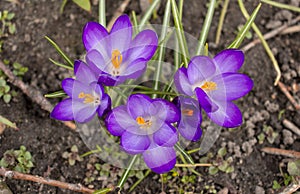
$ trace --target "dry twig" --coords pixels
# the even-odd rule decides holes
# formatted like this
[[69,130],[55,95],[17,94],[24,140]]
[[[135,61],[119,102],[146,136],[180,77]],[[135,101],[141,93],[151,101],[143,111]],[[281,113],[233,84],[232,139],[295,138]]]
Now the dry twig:
[[[299,28],[299,26],[296,26],[297,27],[298,27],[297,29],[295,29],[295,26],[294,26],[289,28],[289,26],[296,24],[299,20],[300,22],[300,16],[297,17],[289,22],[284,24],[281,26],[267,33],[263,36],[265,40],[271,39],[272,38],[279,34],[282,34],[298,32],[296,30],[299,30]],[[242,50],[245,52],[252,48],[253,47],[257,44],[261,43],[260,39],[257,38],[243,47],[242,47],[241,51]]]
[[83,193],[92,193],[96,191],[91,189],[90,189],[83,186],[79,184],[75,184],[67,183],[59,181],[32,175],[21,173],[14,171],[8,170],[4,168],[0,168],[0,175],[6,178],[10,178],[24,180],[45,184],[61,188]]
[[267,153],[269,154],[280,155],[289,157],[294,158],[300,158],[300,152],[299,152],[292,150],[286,150],[277,148],[265,147],[261,149],[262,151]]
[[278,84],[279,87],[281,91],[285,94],[288,99],[292,104],[295,108],[296,110],[300,110],[300,106],[289,92],[287,88],[283,83],[279,81]]
[[112,19],[109,22],[107,26],[107,30],[110,31],[115,21],[119,16],[123,14],[130,1],[131,0],[124,0],[118,8],[113,15]]
[[[53,108],[52,104],[41,94],[41,92],[30,86],[26,84],[20,79],[14,75],[12,71],[1,61],[0,62],[0,68],[6,75],[9,79],[10,82],[15,86],[21,89],[21,91],[25,94],[34,102],[40,105],[43,110],[45,110],[49,112],[51,112]],[[65,125],[74,130],[76,129],[76,127],[74,123],[67,121],[62,123],[66,124]]]
[[292,131],[299,136],[300,136],[300,129],[294,124],[290,121],[286,119],[283,120],[283,125]]

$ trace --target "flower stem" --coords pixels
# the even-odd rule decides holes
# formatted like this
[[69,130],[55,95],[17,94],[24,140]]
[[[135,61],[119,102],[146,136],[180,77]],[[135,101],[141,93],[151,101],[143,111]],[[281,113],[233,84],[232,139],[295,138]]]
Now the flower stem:
[[196,55],[203,55],[205,43],[207,38],[208,34],[211,24],[212,19],[214,14],[215,4],[216,4],[216,0],[211,0],[209,6],[208,12],[207,12],[206,16],[201,33],[199,40],[199,44],[196,53]]
[[105,27],[106,26],[106,22],[105,9],[105,0],[99,0],[99,9],[98,7],[99,14],[98,12],[99,18],[99,23],[103,26]]
[[209,163],[197,163],[195,164],[177,164],[174,166],[179,167],[185,167],[189,168],[196,167],[208,167],[213,165]]
[[149,170],[151,169],[147,170],[143,177],[141,178],[133,184],[129,190],[129,193],[134,190],[139,183],[140,183],[150,174],[151,170]]
[[121,179],[120,179],[118,184],[117,187],[118,189],[119,187],[119,191],[120,191],[125,183],[132,168],[138,157],[138,155],[134,155],[130,161],[129,164],[128,168],[123,172]]
[[194,164],[194,162],[190,155],[186,152],[184,150],[179,144],[175,144],[175,148],[188,160],[191,164]]
[[218,45],[220,40],[221,33],[224,21],[226,12],[227,12],[228,5],[230,0],[225,0],[223,6],[220,16],[218,25],[217,29],[216,36],[215,44]]
[[166,95],[177,96],[178,94],[172,92],[168,92],[160,91],[153,90],[151,91],[134,91],[131,93],[135,94],[139,93],[144,94],[155,94]]
[[[159,83],[163,61],[164,59],[165,47],[166,43],[167,42],[162,40],[166,37],[170,19],[171,11],[170,12],[171,4],[171,0],[168,0],[166,6],[164,14],[163,22],[160,39],[159,41],[163,43],[161,45],[159,48],[158,53],[159,51],[158,60],[158,64],[155,73],[154,81],[154,85],[153,89],[156,90],[160,89],[159,88]],[[152,96],[152,98],[156,98],[157,96],[157,94],[153,93]]]

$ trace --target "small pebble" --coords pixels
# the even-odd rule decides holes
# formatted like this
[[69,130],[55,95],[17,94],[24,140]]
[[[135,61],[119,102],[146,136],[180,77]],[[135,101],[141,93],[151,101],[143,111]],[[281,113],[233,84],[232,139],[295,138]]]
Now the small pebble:
[[282,131],[283,135],[283,143],[286,145],[290,145],[294,143],[293,135],[292,132],[286,129],[285,129]]
[[279,105],[275,103],[271,102],[268,100],[267,100],[264,105],[269,112],[274,113],[278,111],[279,109]]
[[256,186],[255,189],[255,194],[265,194],[265,192],[264,188],[260,187],[261,186]]
[[278,20],[274,21],[273,20],[269,21],[266,25],[266,28],[269,29],[273,29],[278,27],[282,25],[282,22]]

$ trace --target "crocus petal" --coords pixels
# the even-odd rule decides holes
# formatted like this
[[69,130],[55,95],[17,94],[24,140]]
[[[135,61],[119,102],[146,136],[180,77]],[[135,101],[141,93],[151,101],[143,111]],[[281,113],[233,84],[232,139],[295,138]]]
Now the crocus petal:
[[120,142],[121,146],[127,153],[132,154],[138,154],[143,152],[148,148],[150,144],[150,140],[148,136],[143,135],[139,135],[133,134],[127,131],[126,131],[122,134]]
[[193,85],[203,81],[204,80],[209,79],[215,73],[216,69],[216,68],[211,58],[210,58],[206,56],[196,56],[192,58],[188,66],[187,73],[188,78],[190,83]]
[[145,30],[137,34],[137,35],[133,40],[128,51],[126,52],[128,56],[128,60],[134,60],[140,58],[142,58],[149,61],[154,54],[156,50],[158,44],[158,40],[157,35],[154,31],[150,30]]
[[211,97],[215,99],[216,100],[223,100],[225,99],[231,101],[231,100],[235,100],[244,96],[253,88],[253,82],[247,75],[236,73],[224,73],[212,79],[212,81],[213,81],[217,84],[218,88],[217,90],[211,91]]
[[191,98],[186,98],[182,96],[181,95],[178,99],[178,106],[180,107],[181,111],[181,119],[179,123],[178,124],[178,130],[181,135],[185,138],[192,141],[195,141],[199,140],[202,134],[201,125],[202,119],[201,110],[199,104],[195,99]]
[[153,138],[154,141],[157,145],[167,147],[174,146],[178,140],[178,136],[176,132],[176,129],[171,125],[169,124],[165,124],[161,126],[161,128],[154,133]]
[[106,118],[105,122],[106,122],[107,129],[112,135],[117,136],[121,136],[122,134],[125,130],[126,129],[130,127],[135,126],[135,122],[127,112],[127,109],[125,105],[121,105],[123,106],[119,106],[113,109]]
[[207,94],[200,88],[196,88],[195,91],[197,98],[202,108],[207,112],[215,112],[219,108],[217,104],[213,102]]
[[219,125],[224,127],[231,128],[236,127],[242,124],[242,114],[237,106],[233,103],[229,101],[227,102],[223,102],[222,105],[219,105],[219,109],[217,111],[210,113],[208,113],[208,117],[214,122]]
[[110,34],[110,38],[111,46],[112,49],[117,49],[121,52],[126,51],[129,46],[132,39],[132,25],[130,21],[130,18],[126,15],[121,15],[121,16],[117,18],[117,19],[112,27]]
[[93,82],[97,81],[97,78],[93,71],[83,62],[79,60],[76,60],[74,64],[74,73],[76,77],[76,80],[80,81],[80,82],[88,84]]
[[193,90],[193,88],[191,84],[188,79],[187,74],[187,69],[183,67],[178,69],[174,76],[174,81],[176,88],[180,93],[185,94],[189,96],[193,96],[194,95]]
[[[177,107],[173,104],[165,100],[159,99],[154,99],[152,103],[153,107],[156,111],[156,115],[159,116],[160,119],[163,120],[168,123],[173,123],[179,121],[180,117],[180,112]],[[154,111],[152,111],[153,113],[151,114],[155,114]]]
[[192,141],[197,141],[201,138],[202,134],[202,130],[200,124],[197,125],[199,126],[188,125],[190,124],[186,123],[181,122],[178,127],[178,130],[181,136],[182,136],[186,139]]
[[98,107],[97,112],[99,116],[100,117],[110,111],[111,107],[111,98],[106,94],[104,94],[102,99],[101,102],[100,106]]
[[88,105],[90,104],[84,104],[84,103],[73,100],[72,103],[72,108],[74,113],[74,119],[76,122],[83,123],[90,121],[95,115],[96,111],[98,107],[99,106]]
[[176,163],[176,153],[174,148],[172,147],[164,147],[155,145],[153,146],[143,153],[143,157],[146,164],[151,170],[159,174],[167,172],[174,168],[174,167]]
[[101,53],[94,49],[88,52],[86,56],[86,60],[88,64],[92,71],[94,71],[96,73],[104,72],[109,73],[109,67],[111,64],[111,62],[107,60],[105,61],[104,57],[101,54]]
[[68,96],[72,97],[73,90],[74,88],[74,84],[75,80],[72,78],[67,78],[63,80],[62,83],[62,87],[65,92]]
[[222,51],[215,56],[214,59],[213,59],[218,68],[219,73],[233,72],[237,72],[241,67],[244,61],[244,55],[242,51],[241,50],[233,49],[228,49]]
[[149,114],[149,110],[152,105],[152,101],[147,95],[141,94],[134,94],[129,97],[127,103],[127,108],[128,112],[134,120],[135,119],[138,117],[141,117],[150,116]]
[[50,115],[52,118],[63,121],[67,121],[74,120],[74,117],[72,107],[72,99],[70,98],[68,98],[63,100],[55,106]]
[[128,65],[125,70],[120,76],[126,76],[126,77],[131,79],[135,79],[139,77],[145,72],[147,64],[147,61],[145,59],[141,58],[140,58],[133,61],[129,64]]
[[85,26],[83,30],[82,40],[86,50],[88,51],[94,47],[95,47],[96,43],[97,45],[101,39],[105,38],[108,34],[107,30],[101,25],[99,23],[95,22],[88,22]]

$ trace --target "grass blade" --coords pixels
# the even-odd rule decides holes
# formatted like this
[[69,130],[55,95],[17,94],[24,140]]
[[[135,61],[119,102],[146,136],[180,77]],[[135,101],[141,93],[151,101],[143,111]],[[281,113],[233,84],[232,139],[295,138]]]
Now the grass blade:
[[70,66],[72,67],[74,66],[72,61],[70,59],[60,48],[52,39],[47,36],[44,37],[49,41],[49,42],[57,51]]
[[265,3],[273,6],[276,7],[289,10],[297,12],[300,12],[300,8],[298,7],[285,4],[277,2],[276,2],[269,0],[261,0],[262,3]]
[[205,44],[208,34],[211,24],[212,19],[214,14],[215,4],[216,4],[216,0],[211,0],[209,6],[208,11],[206,15],[206,16],[202,29],[201,34],[199,40],[198,49],[197,47],[196,55],[203,55],[204,53],[204,48]]
[[0,114],[0,123],[4,123],[3,124],[15,129],[18,129],[15,123],[12,122],[6,118],[1,116]]
[[106,27],[106,16],[105,12],[106,14],[105,10],[106,12],[105,7],[105,0],[99,0],[98,11],[99,18],[98,20],[101,25],[105,27]]
[[139,30],[141,31],[143,27],[149,20],[152,14],[156,7],[160,2],[160,0],[156,0],[154,1],[153,1],[151,5],[148,9],[147,11],[144,15],[140,22]]
[[61,90],[59,91],[58,91],[48,94],[45,95],[46,98],[51,98],[66,97],[67,96],[65,92]]
[[68,66],[64,64],[58,62],[50,58],[48,59],[54,64],[61,67],[71,70],[73,70],[73,67]]

